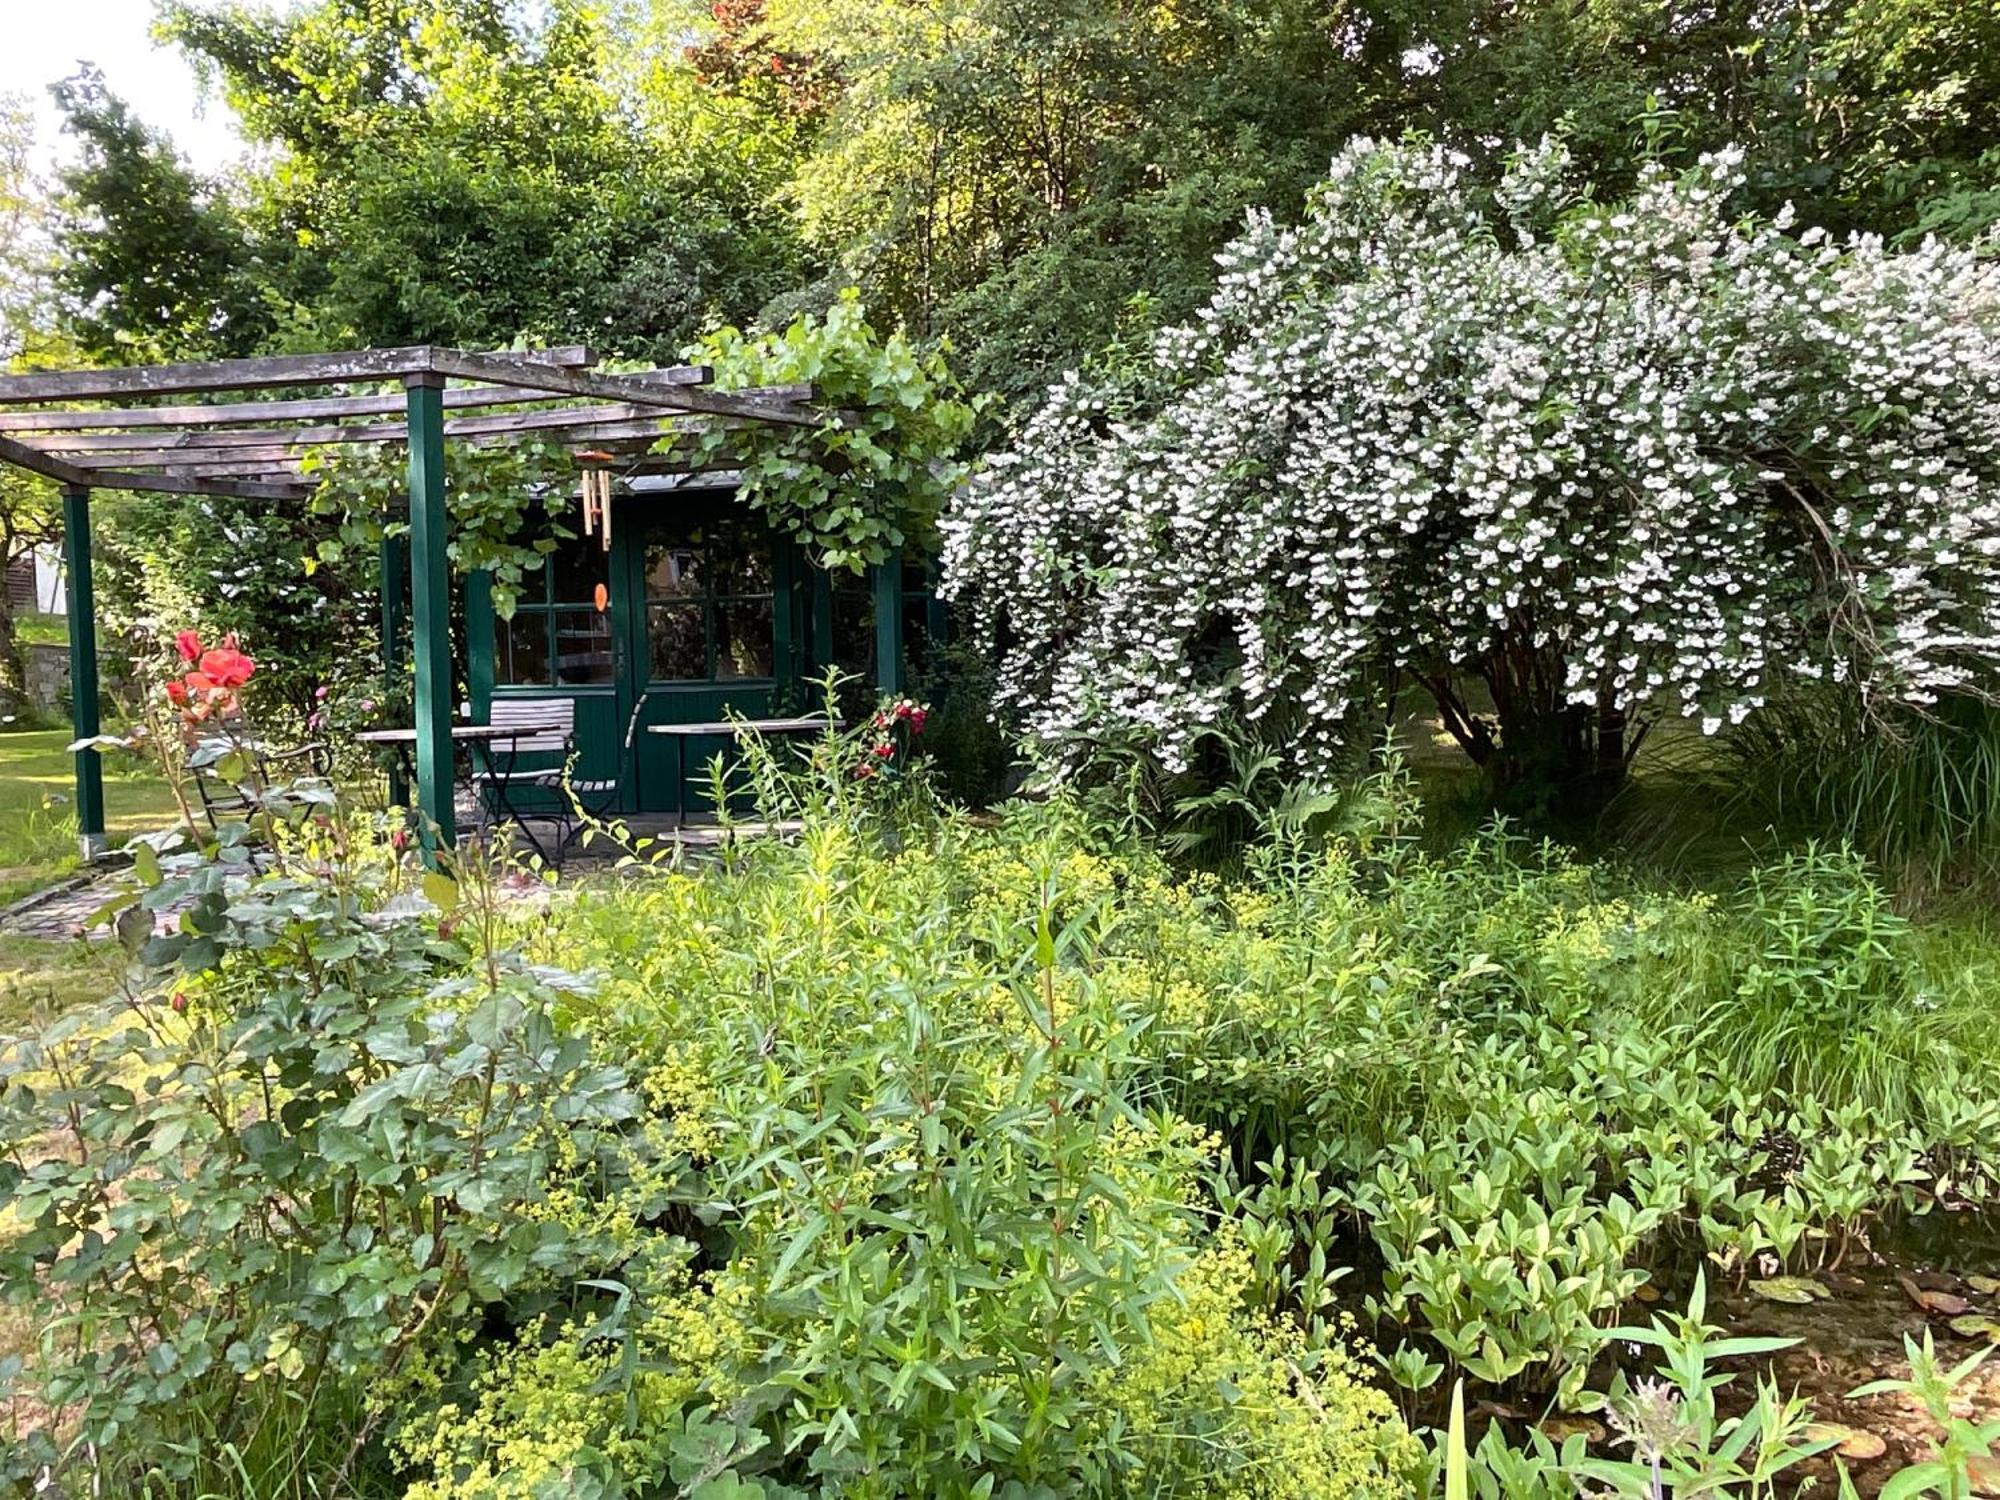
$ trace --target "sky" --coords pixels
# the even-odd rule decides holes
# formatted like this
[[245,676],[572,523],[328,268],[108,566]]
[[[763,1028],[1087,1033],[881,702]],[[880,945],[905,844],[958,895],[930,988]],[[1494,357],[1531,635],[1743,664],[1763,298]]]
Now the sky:
[[238,155],[243,148],[227,106],[218,98],[203,103],[194,73],[176,49],[155,47],[150,34],[154,0],[0,0],[0,93],[25,94],[36,113],[38,151],[42,167],[71,148],[59,133],[60,120],[47,86],[75,73],[83,60],[101,67],[111,91],[127,101],[143,121],[167,133],[196,166],[211,171]]

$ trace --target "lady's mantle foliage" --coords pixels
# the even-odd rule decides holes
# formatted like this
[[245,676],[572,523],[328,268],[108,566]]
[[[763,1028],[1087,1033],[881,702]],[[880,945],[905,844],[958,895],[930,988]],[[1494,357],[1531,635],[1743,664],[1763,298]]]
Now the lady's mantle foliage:
[[1786,678],[1844,681],[1870,702],[1990,689],[2000,644],[2000,358],[1993,339],[2000,272],[1967,251],[1929,244],[1908,255],[1727,215],[1741,156],[1718,153],[1678,180],[1655,170],[1621,209],[1577,197],[1560,145],[1520,153],[1495,194],[1474,187],[1464,158],[1431,145],[1362,142],[1338,156],[1296,230],[1259,215],[1223,254],[1216,294],[1196,322],[1159,338],[1154,373],[1100,382],[1072,375],[944,521],[947,585],[1005,645],[1000,699],[1044,739],[1134,733],[1174,770],[1209,725],[1286,706],[1303,728],[1284,750],[1300,772],[1323,770],[1362,727],[1391,671],[1416,672],[1442,693],[1456,673],[1531,675],[1542,708],[1695,717],[1708,732],[1753,713]]

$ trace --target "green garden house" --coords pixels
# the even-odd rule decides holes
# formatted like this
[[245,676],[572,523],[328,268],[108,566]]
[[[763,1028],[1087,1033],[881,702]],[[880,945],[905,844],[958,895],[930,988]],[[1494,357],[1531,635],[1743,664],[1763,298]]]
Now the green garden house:
[[[761,424],[816,426],[828,420],[805,385],[717,391],[705,366],[604,374],[587,348],[490,355],[420,347],[117,369],[0,376],[0,459],[51,480],[63,491],[74,728],[79,740],[99,734],[96,626],[92,590],[91,493],[133,491],[197,504],[204,494],[306,506],[314,495],[307,455],[332,445],[393,444],[408,447],[407,492],[383,497],[381,571],[384,702],[404,702],[403,683],[412,682],[415,806],[446,841],[454,837],[453,732],[521,702],[572,704],[576,778],[601,785],[605,810],[683,815],[705,809],[703,766],[724,738],[648,731],[799,712],[812,706],[818,678],[835,666],[895,693],[941,625],[923,563],[895,557],[861,575],[826,572],[740,500],[727,453],[695,458],[672,439],[693,429]],[[576,458],[575,517],[556,531],[542,576],[526,580],[511,618],[500,618],[485,574],[451,575],[445,446],[533,442],[566,446]],[[77,819],[87,853],[103,848],[103,796],[97,751],[76,754]]]

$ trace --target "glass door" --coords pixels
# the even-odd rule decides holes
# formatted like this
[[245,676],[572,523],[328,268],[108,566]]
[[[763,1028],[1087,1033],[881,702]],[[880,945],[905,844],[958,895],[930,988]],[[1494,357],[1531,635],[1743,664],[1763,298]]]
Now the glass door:
[[653,725],[717,723],[733,711],[748,717],[769,716],[795,674],[791,661],[795,606],[789,555],[757,515],[730,496],[704,500],[693,497],[668,497],[645,510],[633,504],[620,509],[630,540],[627,581],[631,638],[625,657],[635,668],[628,689],[635,704],[644,694],[634,746],[638,811],[700,811],[710,808],[708,763],[730,745],[727,735],[668,735],[647,732]]

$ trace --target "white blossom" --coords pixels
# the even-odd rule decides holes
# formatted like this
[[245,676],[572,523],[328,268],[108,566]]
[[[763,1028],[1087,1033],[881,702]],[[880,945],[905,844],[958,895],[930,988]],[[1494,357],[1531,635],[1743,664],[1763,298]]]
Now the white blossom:
[[1524,651],[1554,665],[1558,700],[1695,719],[1705,733],[1745,719],[1787,678],[1844,682],[1873,702],[1991,690],[2000,658],[2000,268],[1941,242],[1892,255],[1878,239],[1742,222],[1727,205],[1744,172],[1741,152],[1716,152],[1683,178],[1653,172],[1619,208],[1579,210],[1566,156],[1554,145],[1517,153],[1497,194],[1481,194],[1461,158],[1440,148],[1357,143],[1337,157],[1296,229],[1257,213],[1222,254],[1214,296],[1192,321],[1157,338],[1153,383],[1127,387],[1070,374],[943,519],[945,584],[1000,651],[1000,703],[1051,745],[1139,744],[1172,770],[1219,719],[1261,720],[1282,707],[1284,758],[1312,775],[1377,725],[1391,674],[1465,672]]

